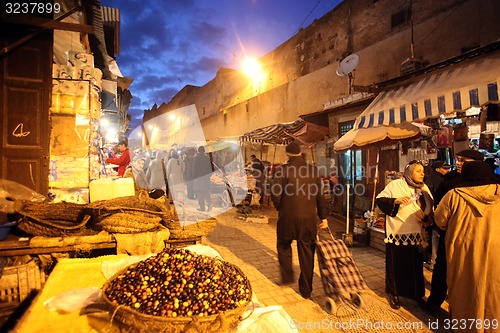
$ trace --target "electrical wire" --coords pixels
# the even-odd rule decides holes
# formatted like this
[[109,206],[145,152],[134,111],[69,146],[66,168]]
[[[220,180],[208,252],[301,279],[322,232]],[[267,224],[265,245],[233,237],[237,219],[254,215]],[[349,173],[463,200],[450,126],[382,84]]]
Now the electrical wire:
[[428,37],[436,31],[442,24],[446,22],[463,3],[461,3],[451,10],[444,19],[443,19],[429,32],[422,38],[421,38],[419,42],[423,42]]
[[302,22],[299,26],[299,27],[296,32],[295,34],[299,32],[302,27],[302,26],[313,12],[320,3],[323,0],[318,0],[318,1],[311,11],[309,13]]

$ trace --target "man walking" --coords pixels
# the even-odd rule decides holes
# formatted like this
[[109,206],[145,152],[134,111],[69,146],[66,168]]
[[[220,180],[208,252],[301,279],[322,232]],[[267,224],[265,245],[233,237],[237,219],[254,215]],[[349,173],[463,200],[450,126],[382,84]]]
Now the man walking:
[[271,195],[273,203],[279,214],[277,225],[277,248],[281,277],[281,284],[288,284],[294,282],[294,274],[292,266],[292,250],[291,245],[292,241],[296,240],[300,267],[299,288],[300,294],[306,299],[311,297],[314,265],[314,256],[317,227],[324,228],[328,227],[326,203],[322,191],[322,182],[317,169],[313,166],[308,165],[301,156],[301,148],[295,141],[286,146],[286,153],[289,158],[287,163],[276,168],[271,188]]
[[200,207],[196,210],[201,211],[205,211],[205,203],[207,207],[206,211],[211,211],[212,207],[210,192],[210,177],[213,171],[211,162],[210,157],[205,154],[205,149],[202,145],[198,148],[198,152],[193,161],[193,168],[194,190]]

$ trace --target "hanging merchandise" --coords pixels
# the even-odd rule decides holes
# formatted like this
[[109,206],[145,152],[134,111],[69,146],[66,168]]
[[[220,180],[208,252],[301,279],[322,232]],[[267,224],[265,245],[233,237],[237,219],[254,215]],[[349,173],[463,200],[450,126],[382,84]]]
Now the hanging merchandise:
[[453,140],[456,142],[464,141],[468,140],[468,128],[467,124],[463,123],[459,124],[456,124],[453,128]]
[[488,150],[488,151],[492,151],[494,148],[495,135],[493,134],[480,133],[479,145],[479,149]]
[[439,148],[447,148],[451,147],[451,131],[449,127],[445,126],[442,126],[438,131],[438,138],[437,142]]
[[419,147],[420,148],[409,148],[407,154],[409,159],[412,160],[418,160],[423,162],[424,164],[428,162],[427,152],[427,148],[423,148]]
[[393,171],[386,171],[385,174],[385,178],[384,176],[385,182],[384,186],[386,186],[392,181],[401,178],[401,176],[399,172]]

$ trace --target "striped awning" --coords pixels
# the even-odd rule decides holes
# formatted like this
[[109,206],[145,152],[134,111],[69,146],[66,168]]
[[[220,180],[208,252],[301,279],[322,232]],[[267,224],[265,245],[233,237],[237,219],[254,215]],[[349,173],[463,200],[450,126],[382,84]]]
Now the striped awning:
[[280,144],[285,145],[295,140],[300,141],[303,145],[309,146],[323,140],[325,136],[329,134],[329,129],[326,127],[320,126],[300,119],[293,122],[276,124],[261,128],[245,133],[242,138],[244,141],[261,142],[271,144]]
[[499,103],[498,85],[500,81],[500,51],[490,54],[447,66],[446,68],[425,75],[415,81],[381,92],[373,101],[356,119],[353,129],[375,127],[416,121],[451,113],[485,105],[489,103]]

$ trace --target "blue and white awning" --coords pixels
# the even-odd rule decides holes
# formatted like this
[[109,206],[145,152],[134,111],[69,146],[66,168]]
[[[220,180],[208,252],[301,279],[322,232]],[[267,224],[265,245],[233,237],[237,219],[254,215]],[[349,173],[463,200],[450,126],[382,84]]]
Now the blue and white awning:
[[464,111],[473,107],[479,107],[491,103],[499,103],[500,63],[500,51],[490,54],[448,66],[444,69],[428,74],[402,86],[381,92],[373,101],[356,119],[353,129],[376,127],[415,121],[459,111]]

